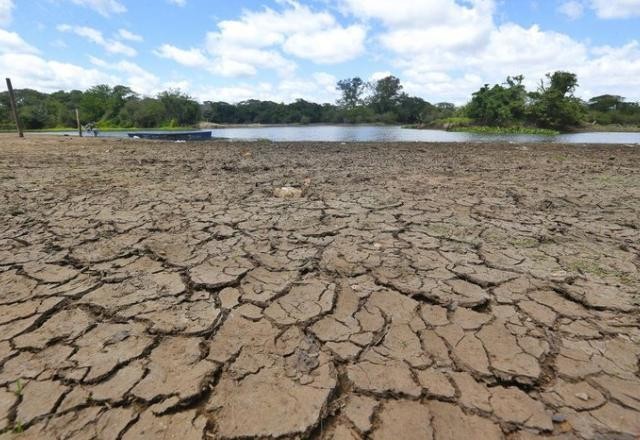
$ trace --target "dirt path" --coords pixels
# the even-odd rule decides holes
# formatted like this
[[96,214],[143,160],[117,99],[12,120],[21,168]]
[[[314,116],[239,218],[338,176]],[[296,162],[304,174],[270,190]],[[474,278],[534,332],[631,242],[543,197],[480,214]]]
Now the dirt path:
[[[618,146],[390,144],[150,143],[141,141],[0,136],[0,438],[178,439],[270,437],[336,439],[427,439],[636,438],[640,433],[640,148]],[[275,198],[274,189],[290,185],[302,191],[301,198]]]

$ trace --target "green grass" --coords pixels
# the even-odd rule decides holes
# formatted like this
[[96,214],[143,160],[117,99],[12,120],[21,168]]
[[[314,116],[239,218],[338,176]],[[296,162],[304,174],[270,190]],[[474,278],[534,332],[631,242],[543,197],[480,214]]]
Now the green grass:
[[19,378],[15,383],[15,388],[14,392],[17,396],[21,396],[23,392],[24,386],[21,380]]
[[560,132],[555,130],[530,127],[499,127],[477,126],[469,126],[465,127],[454,127],[450,128],[450,131],[459,132],[466,132],[478,134],[508,134],[539,135],[552,136],[560,134]]
[[613,277],[618,279],[622,284],[629,285],[633,284],[634,280],[629,273],[609,268],[602,267],[592,260],[583,260],[575,260],[568,265],[571,270],[589,274],[602,278]]
[[[124,132],[147,131],[176,131],[193,130],[197,130],[197,128],[190,126],[185,127],[165,127],[143,128],[103,128],[105,129],[98,128],[98,132]],[[24,130],[25,133],[38,133],[61,132],[77,132],[77,128],[67,128],[55,127],[57,128],[36,129]],[[0,133],[14,133],[16,130],[0,130]],[[83,130],[83,133],[86,133],[86,130]]]

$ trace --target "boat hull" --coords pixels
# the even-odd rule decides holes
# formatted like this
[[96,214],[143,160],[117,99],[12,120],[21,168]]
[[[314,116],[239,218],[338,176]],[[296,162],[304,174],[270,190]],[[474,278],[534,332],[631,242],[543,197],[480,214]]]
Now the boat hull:
[[207,140],[212,138],[212,131],[194,131],[192,132],[131,132],[127,134],[131,138],[149,139],[158,140],[169,140],[173,141],[182,140],[186,141]]

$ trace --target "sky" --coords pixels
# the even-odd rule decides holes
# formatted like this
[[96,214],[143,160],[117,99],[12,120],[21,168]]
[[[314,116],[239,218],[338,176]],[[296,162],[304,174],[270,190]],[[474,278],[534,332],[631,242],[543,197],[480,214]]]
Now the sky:
[[534,89],[546,73],[561,70],[576,72],[581,85],[576,94],[585,99],[605,93],[617,94],[635,102],[640,99],[640,0],[0,0],[0,75],[11,77],[15,88],[31,88],[46,92],[88,88],[97,84],[126,85],[143,95],[152,96],[165,89],[179,89],[200,100],[236,102],[248,99],[267,99],[285,103],[300,98],[318,102],[333,102],[337,99],[336,80],[357,76],[372,81],[391,74],[400,78],[406,92],[433,102],[463,103],[484,83],[502,83],[507,76],[524,74],[527,87]]

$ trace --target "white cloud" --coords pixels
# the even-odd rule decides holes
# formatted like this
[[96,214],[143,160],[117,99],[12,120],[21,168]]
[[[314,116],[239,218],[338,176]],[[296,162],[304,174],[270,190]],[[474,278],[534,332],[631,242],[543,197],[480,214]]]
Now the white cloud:
[[299,99],[320,103],[329,102],[335,102],[338,96],[335,86],[335,76],[323,72],[316,72],[309,78],[299,78],[295,77],[283,79],[275,83],[266,82],[254,83],[248,83],[242,82],[237,84],[217,87],[203,87],[190,91],[194,96],[203,101],[222,101],[235,103],[250,99],[257,99],[289,103]]
[[570,19],[575,20],[579,18],[583,15],[584,11],[584,6],[581,2],[574,0],[564,1],[559,7],[558,10]]
[[14,88],[31,88],[46,92],[59,90],[84,89],[100,83],[116,83],[117,79],[95,69],[88,69],[69,63],[63,63],[52,60],[47,60],[39,56],[31,54],[0,54],[0,70],[14,80]]
[[636,16],[640,16],[640,0],[591,0],[591,7],[595,10],[597,17],[605,19],[615,19],[628,18]]
[[210,62],[200,49],[194,48],[187,50],[178,48],[172,45],[164,44],[153,52],[158,56],[175,61],[179,64],[189,67],[207,67]]
[[168,3],[176,6],[183,7],[187,4],[186,0],[167,0]]
[[107,17],[113,14],[123,13],[127,11],[126,7],[118,0],[71,0],[74,4],[79,5],[90,8],[94,10],[103,16]]
[[418,28],[423,27],[429,27],[446,24],[482,22],[493,13],[495,6],[494,0],[467,0],[460,2],[453,0],[405,0],[383,1],[359,0],[339,0],[344,10],[361,19],[375,19],[379,20],[388,27]]
[[377,71],[370,75],[369,80],[370,81],[379,81],[379,80],[393,75],[390,71]]
[[285,51],[300,58],[306,59],[323,64],[335,64],[347,61],[355,58],[364,52],[364,41],[366,34],[364,27],[358,25],[355,25],[344,28],[338,27],[311,33],[297,33],[287,38],[283,46]]
[[6,26],[10,24],[12,19],[12,12],[14,5],[13,0],[0,0],[0,26]]
[[163,85],[159,77],[143,68],[137,64],[127,60],[123,60],[112,63],[106,61],[95,57],[90,57],[91,63],[101,68],[116,72],[122,84],[131,88],[135,91],[147,95],[154,95],[163,90]]
[[40,52],[36,48],[30,45],[25,41],[22,38],[19,34],[0,29],[0,53],[21,53],[34,54]]
[[137,53],[135,49],[119,41],[106,39],[101,32],[93,28],[82,26],[73,26],[66,24],[62,24],[57,27],[58,31],[63,32],[69,32],[77,35],[104,48],[108,52],[114,54],[119,54],[131,57],[135,57]]
[[[398,0],[383,2],[364,0],[339,0],[344,11],[360,20],[377,22],[383,28],[373,41],[389,51],[391,55],[386,57],[393,69],[398,71],[407,92],[435,101],[448,100],[463,103],[484,83],[502,82],[507,75],[525,74],[527,87],[534,88],[546,73],[562,69],[578,73],[581,86],[577,93],[586,98],[593,91],[607,91],[638,99],[640,52],[635,42],[616,48],[593,48],[586,42],[578,41],[565,34],[544,29],[537,25],[526,27],[507,22],[498,26],[496,22],[496,2],[488,0]],[[640,0],[589,0],[594,8],[606,2],[620,16],[637,12]],[[575,10],[566,12],[577,14],[577,7],[583,4],[576,1]],[[606,16],[607,12],[600,8],[600,15]]]
[[284,57],[284,53],[321,64],[334,64],[354,59],[363,52],[366,30],[363,26],[355,24],[347,27],[340,25],[333,15],[325,11],[317,12],[293,0],[278,2],[284,7],[279,11],[268,8],[257,11],[245,10],[238,20],[224,20],[219,22],[217,31],[207,33],[204,47],[200,49],[180,49],[171,45],[165,45],[156,50],[157,55],[172,59],[181,64],[192,67],[196,64],[213,73],[226,77],[249,76],[255,75],[261,70],[273,70],[283,77],[290,77],[295,71],[298,65],[292,60]]
[[140,35],[132,32],[122,28],[118,30],[118,35],[121,39],[134,42],[142,42],[144,38]]

